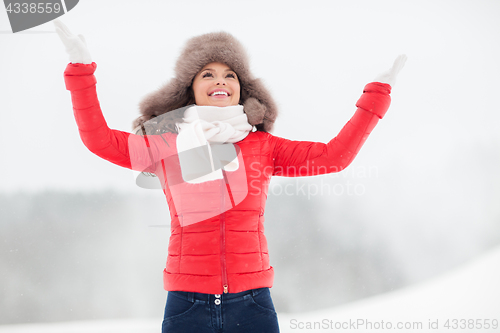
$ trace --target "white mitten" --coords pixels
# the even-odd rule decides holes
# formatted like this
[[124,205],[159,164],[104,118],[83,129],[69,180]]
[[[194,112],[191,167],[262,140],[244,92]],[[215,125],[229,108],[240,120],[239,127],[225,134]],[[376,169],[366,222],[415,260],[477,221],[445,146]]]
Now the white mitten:
[[398,56],[394,62],[393,67],[388,70],[380,74],[376,77],[374,81],[377,82],[386,83],[390,85],[393,88],[396,82],[396,78],[401,69],[403,68],[407,59],[406,55],[403,54]]
[[69,55],[69,59],[71,63],[76,63],[91,64],[92,62],[91,57],[84,38],[82,34],[77,36],[71,33],[67,26],[62,23],[59,19],[54,20],[55,29],[63,43],[65,45],[66,51]]

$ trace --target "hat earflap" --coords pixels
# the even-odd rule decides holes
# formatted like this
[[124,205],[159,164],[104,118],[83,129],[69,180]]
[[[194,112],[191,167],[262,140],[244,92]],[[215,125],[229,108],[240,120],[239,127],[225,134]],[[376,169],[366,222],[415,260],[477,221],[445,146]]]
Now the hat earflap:
[[263,123],[265,114],[267,109],[265,105],[261,104],[256,98],[252,97],[251,97],[247,99],[246,100],[243,105],[244,111],[247,115],[248,119],[248,122],[252,125],[257,125]]

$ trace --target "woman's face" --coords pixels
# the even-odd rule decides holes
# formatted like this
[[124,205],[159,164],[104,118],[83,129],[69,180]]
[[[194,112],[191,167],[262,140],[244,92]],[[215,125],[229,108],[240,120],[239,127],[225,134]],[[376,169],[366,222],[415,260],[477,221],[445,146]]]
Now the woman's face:
[[202,69],[195,77],[193,81],[192,87],[194,94],[196,105],[203,106],[217,106],[222,107],[227,106],[238,105],[240,98],[240,84],[235,72],[231,70],[228,66],[222,63],[214,62],[206,65]]

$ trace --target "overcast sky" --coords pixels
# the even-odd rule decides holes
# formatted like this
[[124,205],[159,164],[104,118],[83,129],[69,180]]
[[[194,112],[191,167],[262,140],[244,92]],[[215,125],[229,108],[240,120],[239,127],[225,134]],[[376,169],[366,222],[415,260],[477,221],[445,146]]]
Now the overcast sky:
[[[106,119],[111,128],[128,130],[138,113],[137,105],[143,96],[171,78],[173,66],[183,44],[190,37],[207,32],[225,30],[235,35],[249,51],[253,71],[269,87],[281,111],[273,134],[287,138],[325,142],[334,137],[355,110],[354,105],[365,84],[391,65],[395,57],[402,52],[408,55],[408,61],[392,93],[393,103],[387,116],[375,131],[358,158],[364,163],[377,165],[388,170],[405,168],[405,174],[433,173],[450,167],[450,158],[460,151],[469,154],[477,149],[494,155],[489,162],[499,163],[498,150],[500,117],[497,100],[500,71],[500,1],[465,1],[250,1],[114,1],[82,0],[62,20],[73,32],[85,35],[93,59],[97,64],[98,93]],[[62,73],[69,60],[56,33],[28,33],[53,30],[53,23],[47,23],[20,34],[0,34],[0,120],[3,125],[0,134],[0,191],[56,189],[84,190],[109,188],[135,190],[132,173],[93,156],[80,141],[72,113],[69,92],[65,90]],[[497,168],[488,166],[483,171],[470,166],[454,166],[488,179]],[[0,31],[10,30],[6,12],[0,9]]]

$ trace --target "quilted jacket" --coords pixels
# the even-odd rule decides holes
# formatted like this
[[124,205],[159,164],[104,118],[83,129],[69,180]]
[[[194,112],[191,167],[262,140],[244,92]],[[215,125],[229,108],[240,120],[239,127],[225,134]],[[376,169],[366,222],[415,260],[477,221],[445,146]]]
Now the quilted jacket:
[[188,184],[177,178],[179,165],[175,143],[177,134],[171,133],[142,136],[110,129],[103,118],[96,92],[96,80],[94,74],[96,64],[68,64],[64,74],[67,89],[71,91],[74,113],[82,141],[91,152],[115,164],[136,170],[154,172],[160,181],[170,210],[171,230],[166,267],[164,271],[164,289],[171,291],[176,290],[214,294],[233,293],[263,287],[272,287],[274,272],[269,260],[268,248],[264,231],[264,215],[269,182],[272,176],[309,176],[341,171],[351,163],[372,130],[386,112],[390,104],[390,85],[376,82],[366,85],[363,94],[356,104],[357,110],[337,136],[327,143],[288,140],[260,131],[250,132],[246,138],[236,143],[238,150],[239,172],[224,172],[224,178],[199,184]]

